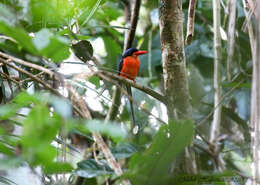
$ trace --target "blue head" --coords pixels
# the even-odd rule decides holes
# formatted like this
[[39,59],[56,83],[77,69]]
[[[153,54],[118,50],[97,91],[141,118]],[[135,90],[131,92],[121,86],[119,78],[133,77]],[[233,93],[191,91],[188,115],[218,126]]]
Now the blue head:
[[124,58],[130,56],[135,56],[133,55],[138,56],[144,54],[148,53],[146,52],[148,51],[142,51],[135,48],[130,48],[126,50],[122,56],[122,58]]
[[134,53],[138,51],[136,48],[130,48],[128,49],[123,53],[122,58],[124,58],[128,56],[132,56]]

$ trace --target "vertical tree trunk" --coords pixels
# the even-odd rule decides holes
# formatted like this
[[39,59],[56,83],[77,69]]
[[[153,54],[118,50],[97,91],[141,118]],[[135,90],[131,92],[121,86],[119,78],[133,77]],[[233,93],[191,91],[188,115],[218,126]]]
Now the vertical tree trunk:
[[253,71],[251,99],[251,123],[253,130],[252,138],[253,144],[252,143],[253,161],[253,180],[254,178],[253,184],[255,185],[259,185],[260,173],[260,158],[259,154],[260,148],[259,149],[260,141],[260,25],[259,21],[260,19],[260,15],[259,10],[260,12],[259,2],[257,2],[256,15],[256,37],[254,45],[253,62]]
[[[169,120],[182,119],[191,119],[192,110],[189,93],[186,73],[186,69],[184,49],[183,27],[182,8],[182,0],[160,0],[160,6],[159,10],[160,14],[159,20],[160,28],[161,45],[162,55],[163,70],[165,90],[165,95],[168,101],[166,106]],[[175,172],[197,173],[196,164],[194,158],[194,152],[188,147],[185,151],[185,158],[182,158],[179,164],[175,168]]]
[[234,53],[235,36],[235,32],[236,14],[236,0],[229,0],[229,15],[228,32],[228,46],[227,53],[228,51],[227,62],[227,78],[230,83],[232,77],[233,69],[232,61]]
[[219,134],[221,118],[221,109],[220,100],[221,96],[220,77],[220,67],[221,49],[221,45],[220,26],[221,26],[220,19],[220,1],[218,0],[213,0],[213,12],[214,32],[214,107],[214,111],[213,120],[211,125],[210,142],[214,143],[217,138]]
[[163,70],[165,85],[165,90],[166,96],[168,100],[167,107],[168,115],[169,119],[191,119],[191,107],[190,98],[187,81],[186,72],[185,58],[184,51],[183,26],[182,9],[182,0],[160,0],[160,9],[159,7],[160,15],[160,30],[161,44],[162,56]]

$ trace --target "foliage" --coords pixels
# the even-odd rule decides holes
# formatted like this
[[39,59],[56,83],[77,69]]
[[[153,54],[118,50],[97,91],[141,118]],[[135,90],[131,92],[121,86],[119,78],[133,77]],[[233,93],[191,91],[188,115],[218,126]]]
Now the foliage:
[[[139,131],[137,135],[131,134],[131,119],[130,108],[124,99],[118,104],[119,114],[114,121],[105,121],[105,116],[109,113],[114,89],[112,84],[94,75],[90,72],[88,77],[79,77],[73,74],[88,71],[89,65],[98,68],[90,59],[94,56],[103,64],[99,69],[110,71],[117,74],[117,63],[123,50],[124,33],[128,28],[124,21],[124,1],[104,0],[4,0],[0,4],[0,51],[9,55],[49,69],[60,75],[61,79],[54,79],[35,69],[16,64],[20,68],[30,73],[60,92],[64,93],[65,97],[60,97],[53,95],[37,82],[30,79],[27,75],[16,71],[5,65],[0,65],[1,70],[0,81],[0,152],[3,156],[0,160],[1,169],[15,169],[26,164],[33,169],[41,167],[44,178],[54,180],[52,174],[68,173],[70,177],[80,176],[95,184],[104,184],[107,179],[113,184],[119,181],[100,150],[96,148],[91,133],[96,132],[101,133],[115,158],[119,160],[126,174],[122,176],[129,178],[133,184],[169,184],[176,181],[177,177],[173,177],[170,171],[175,165],[178,157],[191,142],[196,143],[190,147],[195,151],[199,171],[198,178],[206,177],[215,178],[219,177],[208,175],[214,172],[215,167],[214,158],[206,152],[211,147],[202,139],[209,138],[209,129],[211,121],[210,113],[213,108],[213,59],[212,6],[211,1],[205,0],[197,1],[195,25],[195,36],[192,43],[185,47],[185,51],[193,112],[192,120],[170,121],[165,125],[153,119],[138,107],[134,107]],[[228,170],[251,175],[248,167],[251,161],[250,150],[250,133],[249,121],[250,111],[249,107],[252,67],[251,53],[248,35],[241,30],[245,19],[242,2],[238,1],[237,6],[235,53],[233,57],[232,76],[232,82],[227,82],[226,75],[227,41],[222,38],[222,63],[221,67],[223,92],[228,94],[223,99],[223,107],[221,129],[220,152],[224,157]],[[149,55],[140,56],[141,64],[137,83],[163,92],[163,81],[158,16],[158,9],[161,5],[155,0],[145,0],[142,5],[134,46],[147,50],[151,41],[151,57],[152,76],[149,76]],[[69,99],[71,95],[65,90],[64,81],[69,82],[84,98],[93,118],[91,121],[79,117]],[[142,107],[164,119],[165,112],[164,105],[141,91],[133,90],[133,97]],[[222,30],[226,35],[228,15],[222,7]],[[188,0],[183,0],[184,26],[187,22]],[[6,177],[0,177],[0,182],[12,184]],[[62,73],[65,67],[70,73],[68,77]],[[76,151],[80,151],[81,158],[75,157]],[[12,77],[14,81],[7,79],[5,75]],[[19,132],[12,132],[18,128]],[[229,1],[223,1],[224,5]]]
[[194,130],[194,124],[190,121],[174,121],[169,123],[169,125],[164,125],[160,127],[160,129],[153,140],[153,142],[149,148],[141,154],[136,154],[131,158],[129,170],[130,176],[131,181],[136,185],[143,184],[164,184],[167,177],[167,173],[172,163],[188,144],[190,144],[192,139]]

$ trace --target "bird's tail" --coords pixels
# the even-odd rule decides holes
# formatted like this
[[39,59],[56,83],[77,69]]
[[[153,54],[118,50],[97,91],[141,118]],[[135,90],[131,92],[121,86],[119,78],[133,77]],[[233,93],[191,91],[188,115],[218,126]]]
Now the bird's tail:
[[[129,99],[131,112],[133,123],[132,129],[135,128],[136,124],[135,117],[134,113],[133,104],[132,100],[129,98],[127,99]],[[128,95],[132,97],[131,85],[130,87],[130,85],[126,85],[126,87],[127,93],[130,94]]]

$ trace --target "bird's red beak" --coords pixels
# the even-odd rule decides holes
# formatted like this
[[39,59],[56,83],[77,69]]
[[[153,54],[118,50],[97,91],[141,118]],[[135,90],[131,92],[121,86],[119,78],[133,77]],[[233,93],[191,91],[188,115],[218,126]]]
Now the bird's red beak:
[[134,54],[138,56],[138,55],[142,55],[147,53],[147,51],[142,50],[144,51],[141,50],[139,51],[134,52]]

